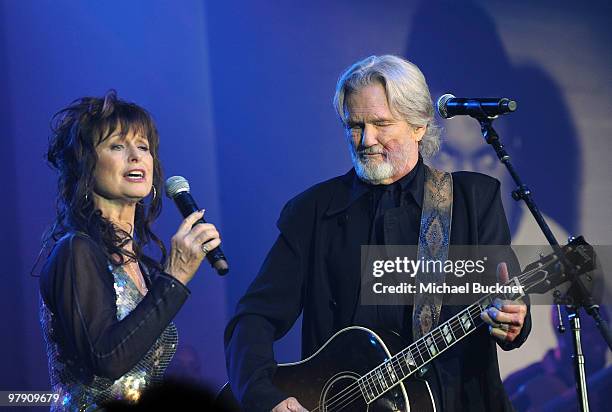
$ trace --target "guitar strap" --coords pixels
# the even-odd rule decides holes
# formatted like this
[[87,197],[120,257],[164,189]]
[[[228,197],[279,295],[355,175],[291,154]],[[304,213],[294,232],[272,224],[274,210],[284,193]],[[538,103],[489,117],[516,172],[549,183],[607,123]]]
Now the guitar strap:
[[[451,173],[438,170],[425,165],[424,195],[417,252],[417,259],[424,262],[435,260],[441,261],[443,266],[448,257],[452,216],[453,192],[453,185]],[[433,294],[419,293],[421,283],[430,283],[443,284],[445,277],[444,272],[426,272],[420,271],[415,277],[416,293],[414,299],[412,322],[413,337],[415,341],[436,327],[439,321],[443,296],[439,294]]]

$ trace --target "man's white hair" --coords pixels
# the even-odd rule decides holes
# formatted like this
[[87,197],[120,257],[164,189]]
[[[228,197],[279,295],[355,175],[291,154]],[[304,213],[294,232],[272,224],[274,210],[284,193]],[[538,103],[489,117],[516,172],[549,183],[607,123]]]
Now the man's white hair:
[[426,126],[426,131],[422,139],[419,143],[419,152],[424,157],[431,157],[439,150],[440,142],[440,129],[435,122],[433,106],[430,93],[424,76],[418,67],[409,61],[393,55],[385,55],[381,56],[371,56],[357,62],[344,71],[338,81],[334,98],[334,106],[342,122],[346,125],[345,100],[347,95],[372,84],[379,83],[385,88],[388,103],[392,113],[414,126]]

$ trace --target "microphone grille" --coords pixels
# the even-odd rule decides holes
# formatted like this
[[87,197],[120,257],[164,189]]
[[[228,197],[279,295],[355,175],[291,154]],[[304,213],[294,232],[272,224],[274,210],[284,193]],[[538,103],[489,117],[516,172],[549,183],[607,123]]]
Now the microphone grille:
[[165,185],[166,195],[171,199],[175,197],[178,193],[185,192],[190,192],[190,187],[188,181],[184,177],[180,176],[172,176],[166,180]]
[[449,100],[455,98],[455,96],[449,93],[448,93],[439,97],[439,98],[436,105],[437,110],[441,117],[446,118],[452,117],[448,115],[448,114],[446,106]]

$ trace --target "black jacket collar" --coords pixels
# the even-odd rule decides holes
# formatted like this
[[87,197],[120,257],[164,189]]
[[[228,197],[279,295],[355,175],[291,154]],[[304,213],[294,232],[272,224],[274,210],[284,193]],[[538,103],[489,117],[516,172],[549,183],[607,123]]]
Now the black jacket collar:
[[[343,212],[362,196],[372,191],[377,186],[368,184],[362,181],[356,174],[354,168],[341,177],[341,186],[334,193],[325,215],[330,216]],[[422,207],[423,194],[424,192],[425,166],[421,157],[419,155],[419,160],[413,169],[405,176],[398,181],[402,187],[402,191],[410,193],[419,207]]]

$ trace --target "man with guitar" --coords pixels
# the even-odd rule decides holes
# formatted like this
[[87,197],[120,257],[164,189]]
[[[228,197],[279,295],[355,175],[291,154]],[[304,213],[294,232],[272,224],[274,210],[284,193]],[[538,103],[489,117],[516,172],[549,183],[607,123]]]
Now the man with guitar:
[[[426,253],[429,241],[446,239],[446,245],[510,245],[510,235],[500,196],[500,184],[495,178],[472,172],[445,173],[431,168],[422,161],[436,152],[439,146],[439,130],[434,121],[434,110],[425,77],[413,63],[389,55],[369,57],[350,66],[339,79],[334,100],[336,109],[345,129],[354,168],[344,175],[313,186],[287,203],[278,221],[279,235],[256,278],[240,302],[225,331],[225,346],[231,390],[244,411],[361,410],[426,410],[420,395],[411,394],[412,383],[402,383],[402,374],[417,376],[411,368],[422,362],[429,367],[419,369],[421,386],[432,403],[430,410],[457,411],[503,411],[513,410],[501,382],[497,361],[496,343],[506,350],[520,347],[532,328],[526,304],[500,301],[489,307],[476,308],[489,328],[481,328],[460,342],[459,332],[466,333],[473,324],[463,315],[453,331],[445,330],[448,348],[457,341],[457,345],[441,354],[440,339],[429,346],[416,347],[415,360],[411,354],[387,364],[390,352],[374,330],[393,330],[409,344],[437,325],[459,314],[459,307],[419,303],[416,295],[414,305],[360,305],[361,245],[388,244],[418,245]],[[302,312],[302,350],[305,360],[294,367],[304,372],[293,383],[281,378],[273,353],[273,343],[287,332]],[[358,344],[357,335],[367,333],[372,346],[385,348],[379,369],[364,368],[362,356],[372,348]],[[349,362],[352,355],[355,367],[339,366],[338,372],[323,378],[325,365],[336,362]],[[497,271],[500,282],[508,281],[508,266],[500,264]],[[315,392],[311,399],[297,392],[300,384]],[[424,225],[430,216],[439,220],[437,225]],[[340,351],[332,352],[342,342]]]

